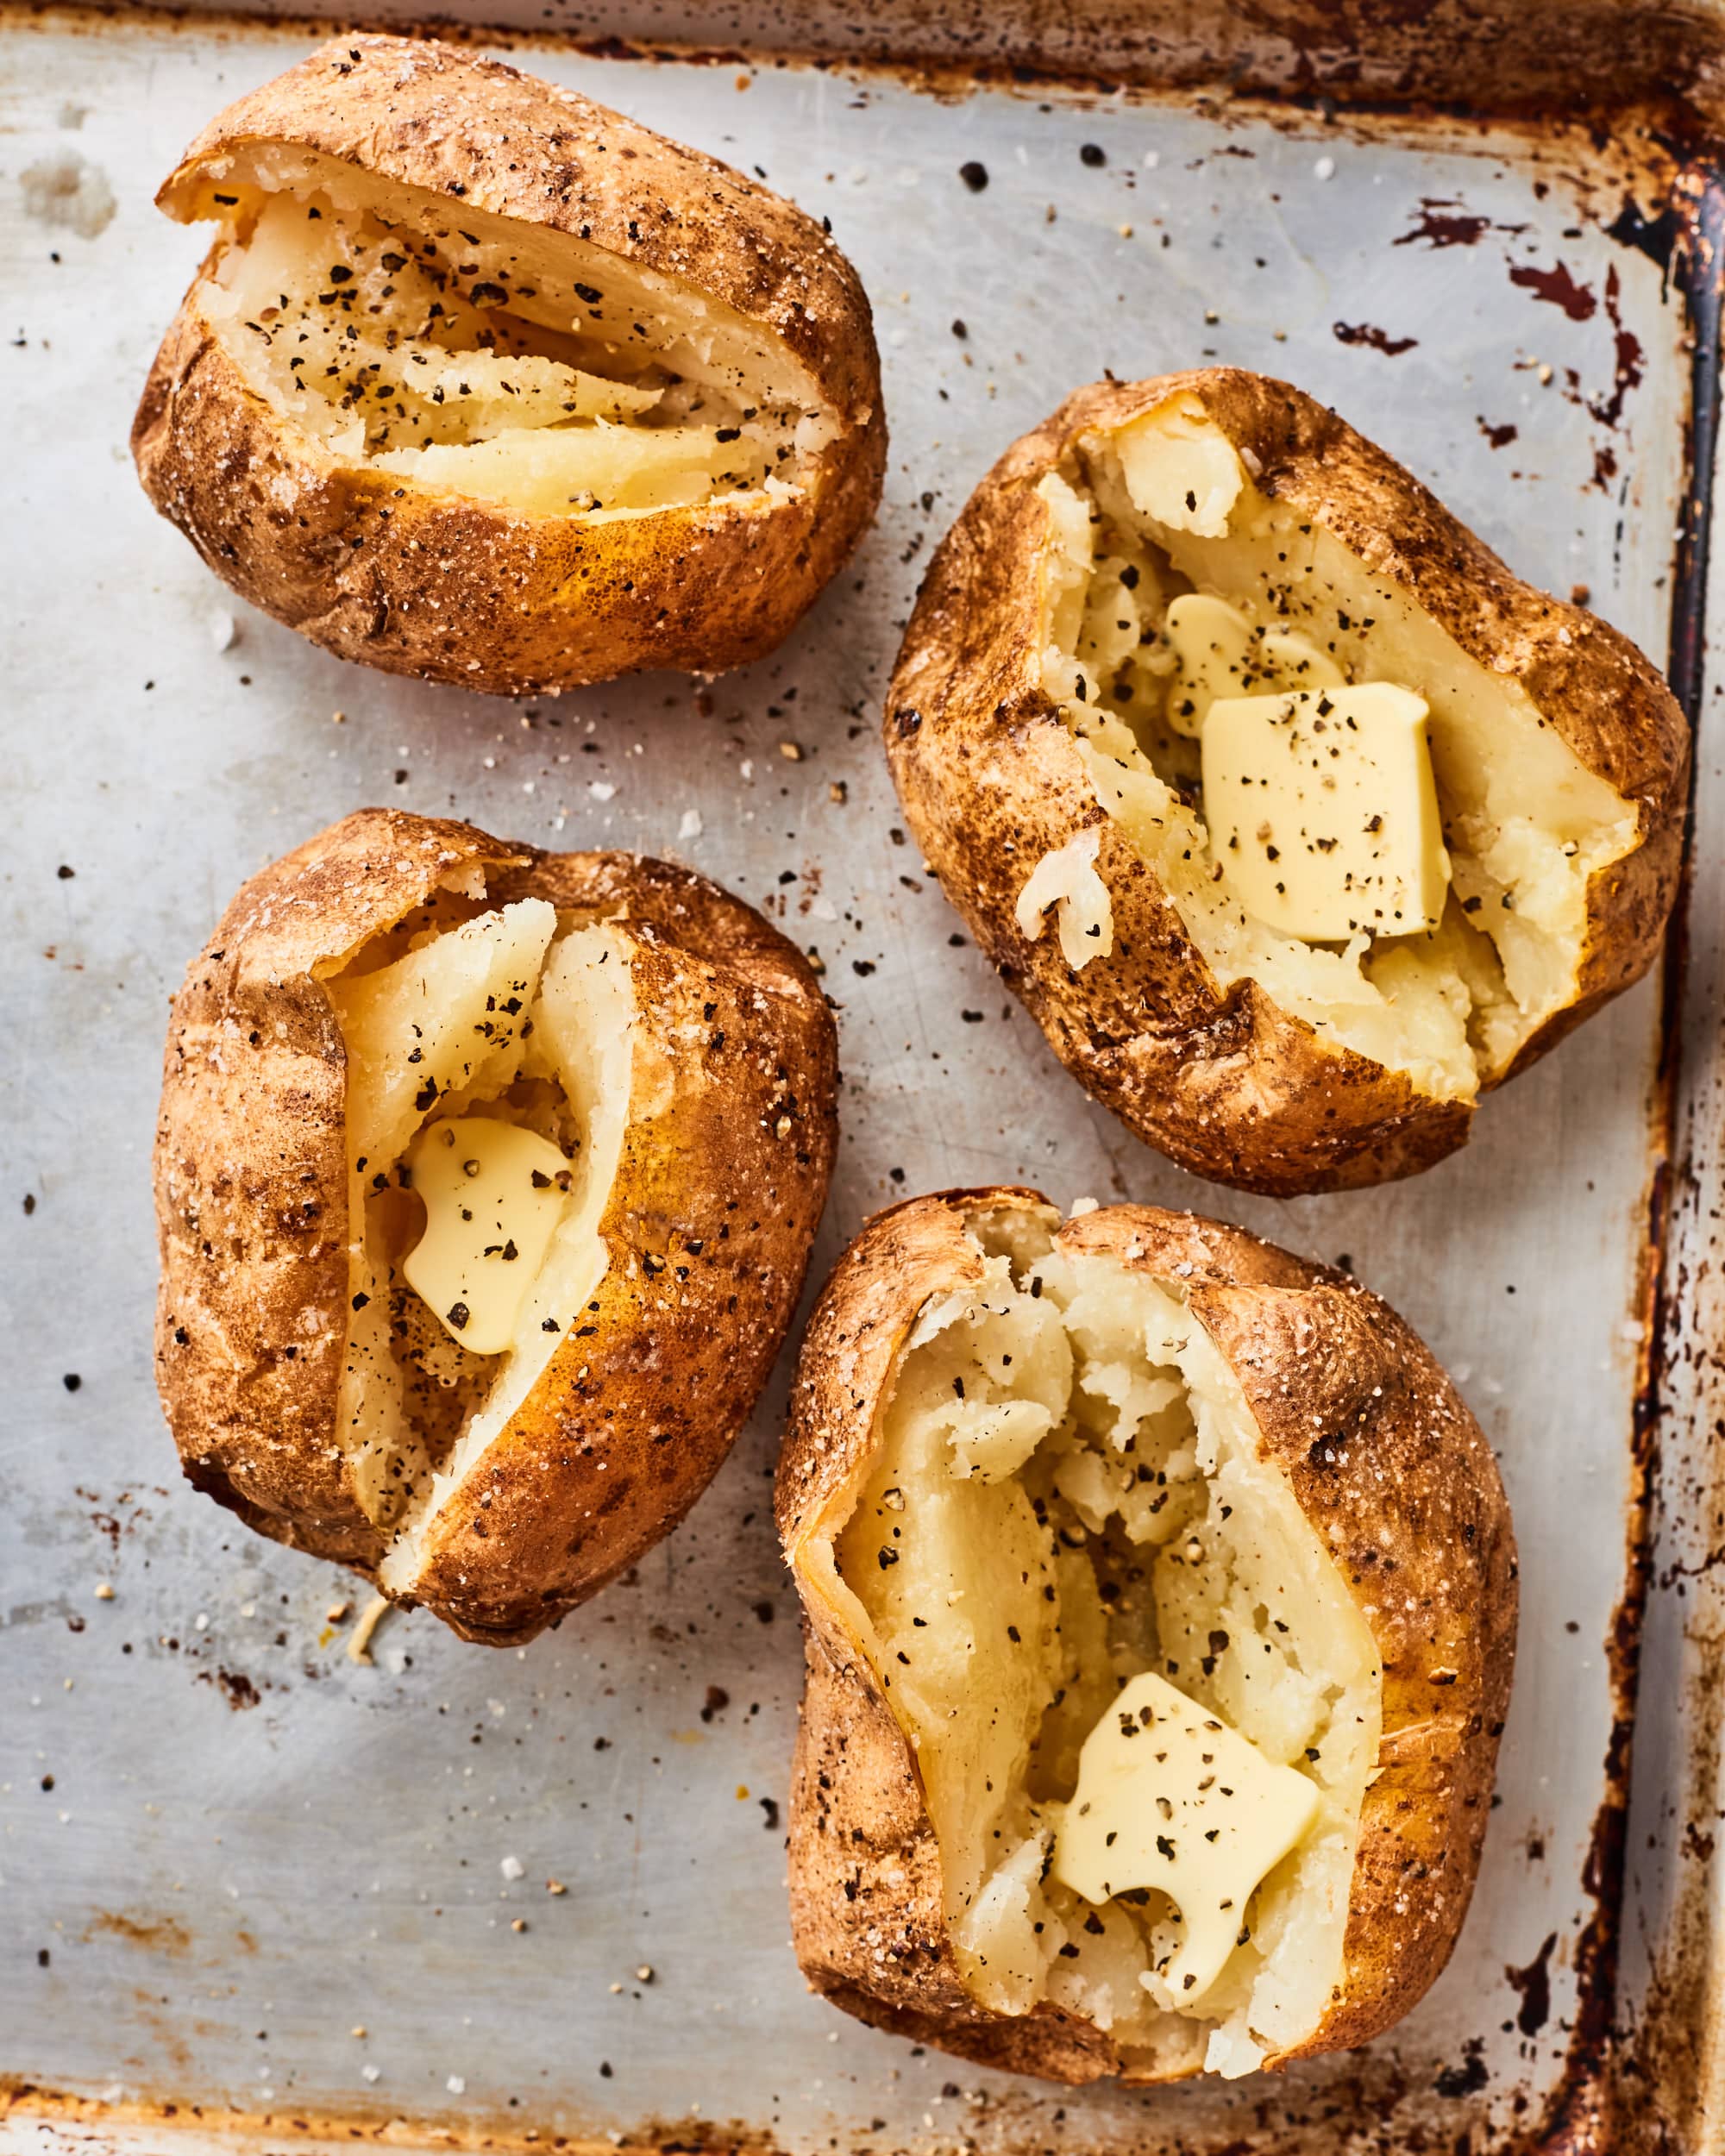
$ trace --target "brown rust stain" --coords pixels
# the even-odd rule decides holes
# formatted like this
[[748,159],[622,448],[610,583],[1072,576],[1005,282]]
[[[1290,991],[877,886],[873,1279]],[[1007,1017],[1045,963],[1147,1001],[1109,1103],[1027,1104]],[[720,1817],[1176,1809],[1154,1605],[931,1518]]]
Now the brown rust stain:
[[1520,1996],[1521,2002],[1516,2016],[1516,2026],[1523,2036],[1534,2037],[1546,2027],[1551,2014],[1550,1961],[1559,1940],[1556,1933],[1548,1934],[1534,1959],[1525,1967],[1506,1966],[1505,1979]]
[[1525,223],[1503,223],[1482,214],[1467,210],[1460,199],[1421,197],[1414,225],[1390,243],[1398,248],[1422,242],[1434,251],[1458,246],[1472,247],[1489,232],[1513,235],[1528,229]]
[[1607,398],[1590,403],[1589,408],[1595,419],[1607,427],[1615,427],[1622,416],[1626,397],[1643,379],[1645,352],[1638,336],[1623,322],[1621,309],[1621,281],[1615,263],[1608,271],[1605,289],[1605,310],[1614,334],[1614,380],[1612,392]]
[[189,1929],[177,1919],[169,1915],[141,1916],[122,1911],[97,1911],[85,1929],[85,1939],[105,1934],[148,1951],[183,1959],[191,1952],[192,1942]]
[[1351,324],[1338,321],[1332,324],[1333,333],[1338,341],[1351,346],[1366,346],[1391,358],[1416,347],[1418,341],[1411,336],[1392,337],[1381,327],[1368,323]]
[[1560,260],[1549,269],[1529,264],[1511,264],[1509,273],[1511,284],[1533,291],[1538,299],[1559,307],[1569,320],[1584,323],[1597,312],[1598,298],[1590,288],[1578,282]]

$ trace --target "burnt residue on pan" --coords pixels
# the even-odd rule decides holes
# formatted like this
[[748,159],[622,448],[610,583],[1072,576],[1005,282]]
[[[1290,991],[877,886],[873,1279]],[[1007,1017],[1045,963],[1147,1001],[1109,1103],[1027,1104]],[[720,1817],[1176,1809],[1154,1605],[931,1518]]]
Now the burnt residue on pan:
[[[1725,1696],[1710,1684],[1690,1689],[1682,1783],[1665,1789],[1660,1827],[1678,1834],[1672,1906],[1637,2026],[1621,2034],[1621,2080],[1626,2091],[1619,2156],[1675,2156],[1709,2146],[1703,2107],[1709,2053],[1717,2043],[1716,1934],[1710,1890]],[[1725,326],[1725,191],[1716,159],[1694,161],[1679,174],[1666,210],[1651,219],[1623,215],[1613,235],[1649,254],[1684,290],[1694,337],[1688,490],[1680,510],[1669,679],[1692,718],[1699,718],[1711,516],[1709,483],[1719,435],[1722,328]],[[1694,1565],[1666,1565],[1654,1576],[1651,1539],[1643,1554],[1638,1628],[1649,1592],[1684,1595],[1689,1582],[1711,1567],[1717,1549],[1718,1492],[1703,1477],[1678,1489],[1678,1463],[1663,1463],[1657,1450],[1665,1400],[1694,1382],[1697,1366],[1717,1368],[1718,1340],[1693,1337],[1691,1311],[1703,1282],[1668,1263],[1659,1282],[1647,1360],[1649,1476],[1657,1490],[1665,1464],[1663,1509],[1705,1543],[1711,1521],[1714,1544]],[[1665,1241],[1674,1243],[1681,1215],[1689,1265],[1701,1271],[1716,1265],[1717,1200],[1692,1157],[1678,1155],[1670,1179]],[[1692,857],[1666,945],[1661,1085],[1678,1099],[1680,1008],[1690,962]],[[1720,1101],[1701,1093],[1686,1137],[1694,1144],[1697,1123],[1719,1120]]]
[[1392,358],[1415,348],[1419,341],[1410,336],[1394,336],[1379,326],[1368,323],[1350,324],[1338,320],[1333,325],[1333,333],[1338,341],[1346,345],[1367,347]]
[[[1615,0],[1524,0],[1520,6],[1468,0],[1268,0],[1246,9],[1233,0],[693,0],[676,12],[680,43],[639,30],[619,35],[614,10],[598,0],[546,0],[528,34],[536,43],[557,37],[606,59],[708,58],[724,65],[769,66],[779,54],[839,65],[913,68],[926,78],[1088,87],[1106,95],[1122,87],[1217,91],[1357,107],[1449,109],[1469,118],[1480,113],[1482,85],[1490,85],[1490,118],[1596,116],[1610,128],[1630,105],[1659,111],[1669,129],[1692,139],[1716,130],[1719,23],[1692,5],[1627,9]],[[508,28],[482,22],[482,9],[427,9],[421,28],[497,44],[509,41]],[[370,22],[363,6],[348,21],[357,28]],[[385,25],[403,28],[399,10]]]
[[[85,2128],[78,2146],[93,2156],[107,2156],[104,2131],[125,2135],[127,2147],[147,2147],[144,2135],[197,2130],[207,2137],[221,2136],[240,2156],[302,2147],[309,2152],[380,2146],[397,2149],[436,2149],[461,2156],[615,2156],[619,2150],[662,2156],[787,2156],[782,2142],[738,2121],[649,2118],[637,2122],[626,2134],[551,2131],[517,2115],[494,2118],[481,2112],[453,2127],[447,2117],[423,2118],[381,2103],[332,2115],[309,2109],[241,2110],[219,2105],[141,2097],[109,2103],[0,2075],[0,2131],[10,2119]],[[46,2140],[45,2150],[61,2146]]]
[[[1633,1430],[1636,1489],[1628,1522],[1627,1584],[1607,1644],[1615,1710],[1608,1754],[1606,1794],[1596,1817],[1583,1882],[1595,1908],[1576,1949],[1579,1997],[1564,2080],[1540,2132],[1525,2145],[1542,2156],[1623,2156],[1630,2145],[1676,2152],[1644,2114],[1648,2092],[1668,2076],[1672,2049],[1684,2059],[1698,2029],[1699,1999],[1657,2015],[1657,2028],[1625,2028],[1618,2008],[1619,1953],[1634,1723],[1642,1627],[1653,1574],[1653,1540],[1669,1378],[1680,1348],[1684,1304],[1669,1263],[1674,1187],[1687,1173],[1675,1161],[1684,989],[1688,961],[1692,868],[1687,864],[1666,941],[1661,981],[1660,1052],[1653,1087],[1654,1167],[1647,1199],[1641,1305],[1645,1313]],[[1709,479],[1717,443],[1722,330],[1719,240],[1725,229],[1725,190],[1710,167],[1690,165],[1675,173],[1665,207],[1651,218],[1625,209],[1612,226],[1613,235],[1652,254],[1681,287],[1692,334],[1691,406],[1685,468],[1690,478],[1678,531],[1668,676],[1692,724],[1699,724],[1710,521]],[[1640,379],[1640,343],[1624,349],[1614,269],[1608,282],[1608,316],[1618,330],[1618,386],[1599,418],[1615,423],[1626,389]],[[1531,1991],[1518,1983],[1525,2014]]]
[[109,1934],[150,1952],[179,1959],[191,1953],[192,1941],[185,1925],[174,1917],[165,1915],[136,1915],[126,1911],[98,1911],[86,1928],[86,1936]]
[[1434,251],[1458,246],[1474,246],[1490,232],[1516,235],[1527,230],[1525,224],[1496,222],[1482,215],[1468,210],[1459,199],[1421,198],[1419,214],[1413,226],[1392,243],[1398,248],[1421,243]]

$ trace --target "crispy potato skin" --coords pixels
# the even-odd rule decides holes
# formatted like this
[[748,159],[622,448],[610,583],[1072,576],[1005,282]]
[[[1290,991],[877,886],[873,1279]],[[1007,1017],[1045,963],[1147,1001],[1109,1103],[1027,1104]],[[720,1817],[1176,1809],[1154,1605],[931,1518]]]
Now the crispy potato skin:
[[[1687,792],[1690,731],[1673,696],[1651,662],[1607,624],[1521,581],[1410,474],[1322,405],[1288,384],[1220,367],[1077,391],[1049,421],[1010,448],[984,479],[933,558],[902,645],[886,706],[886,748],[907,818],[948,896],[1073,1075],[1141,1137],[1196,1174],[1271,1195],[1357,1187],[1420,1172],[1465,1143],[1473,1106],[1421,1094],[1406,1076],[1325,1039],[1248,980],[1222,991],[1140,854],[1097,802],[1067,727],[1042,686],[1038,566],[1049,539],[1048,512],[1034,489],[1088,430],[1116,429],[1181,392],[1194,396],[1246,460],[1259,490],[1328,530],[1374,573],[1395,580],[1477,661],[1519,680],[1584,764],[1638,805],[1639,841],[1629,856],[1591,879],[1586,939],[1575,999],[1531,1036],[1509,1067],[1481,1074],[1484,1091],[1524,1069],[1651,964],[1677,887]],[[1027,940],[1013,918],[1017,895],[1035,861],[1092,825],[1101,830],[1097,868],[1113,897],[1114,949],[1074,974],[1051,934]]]
[[[1477,1424],[1430,1352],[1387,1305],[1346,1276],[1201,1216],[1121,1205],[1069,1221],[1057,1238],[1066,1251],[1107,1257],[1159,1278],[1183,1267],[1192,1310],[1240,1382],[1260,1431],[1260,1457],[1278,1468],[1346,1579],[1383,1658],[1382,1770],[1364,1799],[1340,1975],[1325,2016],[1305,2039],[1266,2065],[1366,2042],[1410,2009],[1447,1961],[1473,1886],[1513,1669],[1518,1583],[1513,1531],[1496,1462]],[[791,1902],[794,1947],[812,1987],[861,2019],[988,2065],[1076,2084],[1123,2071],[1111,2038],[1083,2020],[1048,2006],[1016,2018],[984,2009],[966,1993],[944,1923],[940,1858],[911,1748],[862,1652],[811,1575],[809,1544],[836,1536],[871,1470],[903,1345],[926,1299],[982,1280],[963,1222],[974,1213],[1019,1208],[1059,1219],[1034,1191],[994,1188],[918,1198],[872,1220],[834,1271],[812,1319],[801,1356],[775,1493],[781,1535],[805,1606],[807,1674],[790,1802]]]
[[217,574],[249,601],[341,657],[499,694],[547,693],[649,667],[720,672],[758,657],[779,643],[844,561],[875,513],[884,470],[886,436],[870,310],[856,273],[829,236],[800,210],[715,160],[681,147],[576,94],[446,45],[366,34],[336,41],[222,113],[195,142],[157,197],[169,216],[192,218],[228,161],[260,142],[285,142],[335,157],[407,185],[457,194],[477,209],[587,238],[649,271],[699,287],[770,330],[806,367],[842,423],[798,498],[750,507],[689,507],[605,523],[512,514],[502,505],[417,487],[333,457],[251,392],[204,317],[195,279],[155,358],[133,424],[132,451],[144,489]]
[[369,1570],[382,1551],[336,1440],[337,1395],[347,1332],[348,1286],[345,1055],[336,1013],[313,973],[386,928],[465,870],[499,872],[524,856],[461,824],[372,811],[350,817],[253,877],[237,893],[174,998],[166,1044],[154,1171],[161,1268],[156,1332],[157,1383],[187,1478],[272,1539]]
[[174,1000],[154,1160],[162,1272],[156,1337],[159,1389],[188,1478],[266,1535],[373,1575],[384,1551],[336,1440],[347,1316],[346,1050],[318,975],[466,868],[483,868],[493,903],[537,895],[580,917],[604,918],[628,936],[637,1006],[628,1125],[612,1195],[599,1223],[611,1261],[578,1338],[572,1326],[521,1410],[448,1503],[414,1595],[466,1637],[505,1645],[526,1639],[596,1591],[678,1522],[720,1465],[767,1376],[794,1310],[825,1198],[836,1134],[836,1050],[831,1016],[799,953],[749,906],[688,871],[624,853],[546,855],[454,824],[373,809],[348,818],[243,886]]

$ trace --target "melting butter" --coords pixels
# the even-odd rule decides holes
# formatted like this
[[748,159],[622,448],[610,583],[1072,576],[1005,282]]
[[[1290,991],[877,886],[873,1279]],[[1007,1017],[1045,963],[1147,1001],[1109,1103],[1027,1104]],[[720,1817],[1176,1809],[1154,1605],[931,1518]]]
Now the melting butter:
[[1346,678],[1335,660],[1305,636],[1277,624],[1255,631],[1241,611],[1217,596],[1194,592],[1176,597],[1168,609],[1164,633],[1176,658],[1176,674],[1168,700],[1168,721],[1176,730],[1194,738],[1201,736],[1211,704],[1218,699],[1267,692],[1339,686]]
[[1251,1742],[1151,1671],[1126,1684],[1084,1740],[1076,1793],[1063,1814],[1055,1845],[1053,1875],[1086,1900],[1100,1906],[1125,1890],[1151,1888],[1164,1893],[1180,1910],[1181,1944],[1159,1974],[1176,2006],[1193,2006],[1210,1990],[1243,1933],[1248,1901],[1261,1881],[1307,1835],[1319,1811],[1319,1791],[1308,1777],[1268,1760]]
[[1427,735],[1427,705],[1421,696],[1391,683],[1370,683],[1272,695],[1218,698],[1209,706],[1201,738],[1204,815],[1213,857],[1245,909],[1276,930],[1307,941],[1346,941],[1356,936],[1402,936],[1433,929],[1441,918],[1451,877]]
[[494,1119],[475,1116],[432,1122],[418,1133],[405,1156],[412,1186],[426,1206],[426,1231],[402,1266],[405,1279],[455,1339],[475,1354],[497,1354],[511,1346],[520,1311],[542,1268],[569,1198],[569,1163],[557,1146],[536,1133]]

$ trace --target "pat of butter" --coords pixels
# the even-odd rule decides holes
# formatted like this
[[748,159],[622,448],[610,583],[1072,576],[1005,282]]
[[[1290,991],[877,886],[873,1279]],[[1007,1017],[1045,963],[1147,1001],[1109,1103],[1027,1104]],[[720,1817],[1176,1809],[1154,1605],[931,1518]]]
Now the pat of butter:
[[570,1164],[556,1145],[533,1131],[491,1118],[467,1117],[430,1123],[418,1133],[405,1156],[412,1186],[426,1206],[426,1231],[402,1266],[405,1277],[455,1339],[473,1352],[495,1355],[511,1345],[520,1310],[540,1270],[568,1201]]
[[1391,683],[1371,683],[1267,696],[1219,698],[1209,706],[1201,738],[1203,809],[1213,856],[1243,907],[1274,929],[1308,941],[1346,941],[1357,934],[1400,936],[1432,929],[1441,918],[1450,878],[1427,732],[1427,705],[1422,697]]
[[1164,632],[1177,664],[1168,701],[1168,721],[1174,730],[1192,738],[1201,736],[1211,704],[1218,699],[1277,691],[1337,686],[1346,680],[1342,669],[1329,655],[1297,632],[1276,624],[1255,631],[1245,615],[1226,601],[1213,595],[1193,592],[1176,597],[1168,608]]
[[1057,1833],[1053,1875],[1084,1899],[1099,1906],[1124,1890],[1154,1888],[1167,1895],[1180,1910],[1182,1944],[1159,1974],[1177,2005],[1195,2004],[1213,1985],[1241,1936],[1248,1900],[1261,1881],[1308,1833],[1319,1811],[1319,1791],[1306,1776],[1267,1760],[1255,1745],[1152,1671],[1129,1682],[1083,1741],[1076,1789]]

